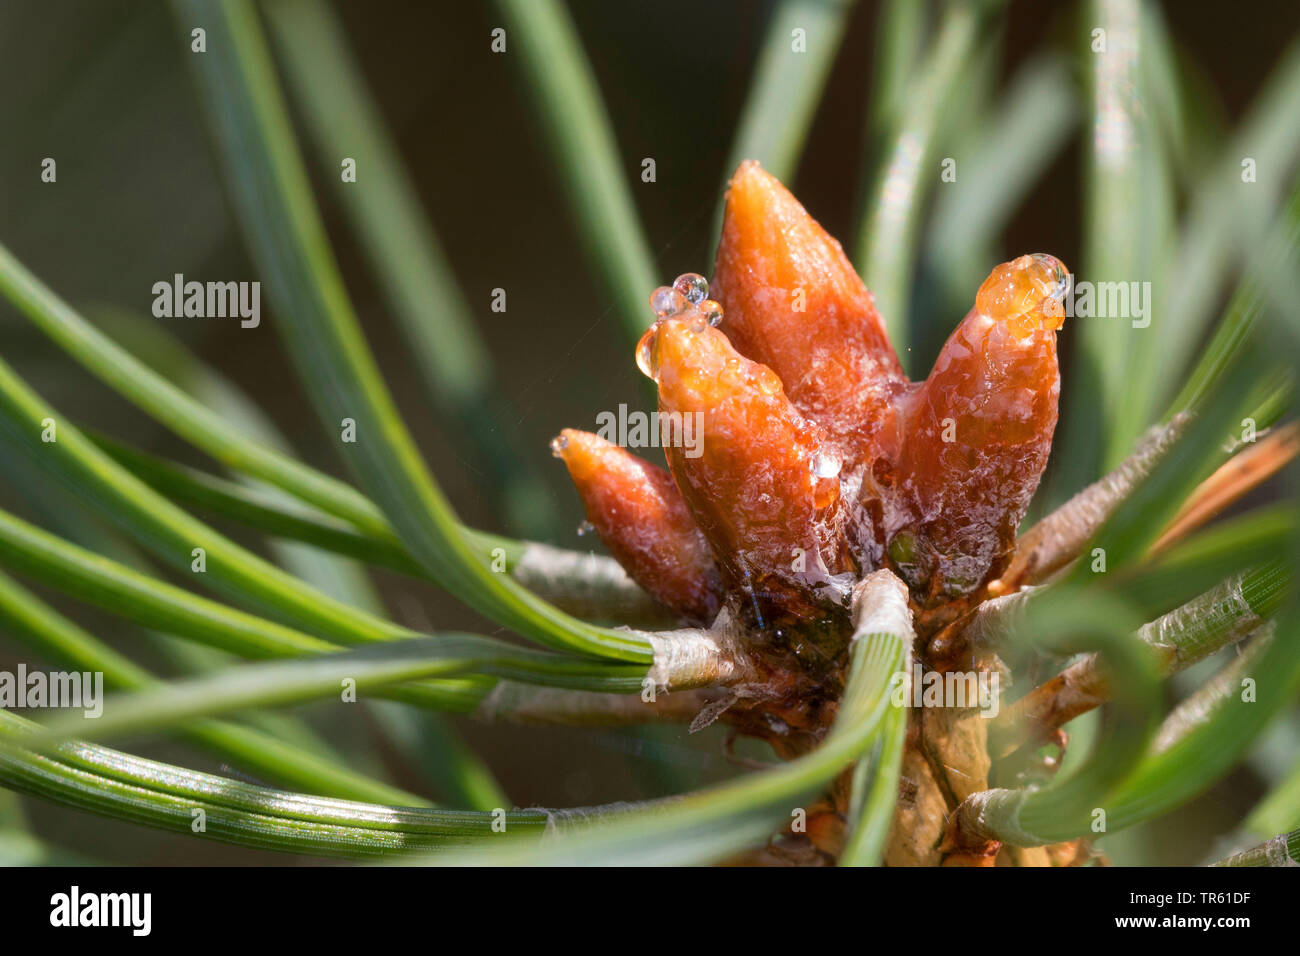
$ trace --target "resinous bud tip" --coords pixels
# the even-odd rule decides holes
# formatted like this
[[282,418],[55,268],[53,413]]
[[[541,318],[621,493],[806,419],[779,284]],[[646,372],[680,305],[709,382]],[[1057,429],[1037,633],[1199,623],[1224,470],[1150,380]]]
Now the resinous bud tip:
[[657,381],[660,363],[659,353],[661,336],[669,326],[674,335],[685,331],[699,336],[721,321],[722,309],[714,303],[715,308],[705,308],[709,302],[698,305],[688,305],[680,312],[662,317],[644,333],[638,343],[635,355],[638,369],[649,378]]
[[565,450],[567,449],[569,442],[568,437],[562,434],[552,439],[550,443],[550,448],[554,457],[563,459]]
[[1004,323],[1013,334],[1023,337],[1039,329],[1058,330],[1064,323],[1064,300],[1069,290],[1069,271],[1060,260],[1048,254],[1024,255],[996,267],[981,286],[976,297],[976,311],[995,321]]

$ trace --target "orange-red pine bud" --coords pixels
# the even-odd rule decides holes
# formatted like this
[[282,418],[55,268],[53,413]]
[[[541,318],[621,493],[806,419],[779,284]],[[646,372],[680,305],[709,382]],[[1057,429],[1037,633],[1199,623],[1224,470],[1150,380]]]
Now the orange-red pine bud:
[[730,181],[712,291],[726,311],[721,327],[740,353],[775,370],[795,408],[827,429],[850,467],[873,453],[877,437],[893,417],[892,397],[907,383],[870,294],[835,239],[828,235],[779,181],[752,161],[743,163]]
[[886,505],[885,527],[890,560],[914,588],[922,587],[928,604],[967,595],[1003,567],[1014,545],[1015,532],[1046,465],[1057,418],[1059,383],[1054,332],[1062,323],[1067,270],[1054,256],[1023,256],[997,267],[979,290],[975,306],[946,343],[928,379],[903,402],[905,427],[902,454],[895,470],[877,475]]
[[587,517],[605,545],[633,579],[667,607],[696,622],[710,624],[720,608],[722,593],[721,581],[707,544],[668,472],[591,433],[566,428],[552,445],[554,451],[565,463],[585,505]]
[[810,598],[839,602],[843,596],[834,576],[855,569],[844,536],[845,513],[840,502],[840,461],[823,428],[801,416],[786,396],[774,371],[735,352],[726,336],[693,310],[662,319],[647,333],[640,350],[642,368],[658,383],[661,413],[702,414],[702,441],[695,458],[683,447],[667,447],[666,454],[672,472],[723,573],[724,584],[738,592],[760,624],[794,603],[806,611]]

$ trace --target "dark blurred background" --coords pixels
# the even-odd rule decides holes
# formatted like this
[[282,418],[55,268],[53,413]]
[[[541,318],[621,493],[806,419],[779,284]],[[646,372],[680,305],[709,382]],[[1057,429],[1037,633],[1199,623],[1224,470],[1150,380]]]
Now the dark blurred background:
[[[565,547],[592,546],[575,535],[582,511],[546,444],[562,426],[593,427],[595,411],[644,402],[645,393],[607,292],[588,262],[516,63],[489,52],[489,32],[504,21],[492,3],[345,2],[337,5],[370,84],[497,364],[500,389],[515,418],[502,424],[545,474]],[[257,279],[234,223],[170,7],[153,2],[5,0],[0,18],[0,242],[91,318],[109,307],[149,316],[153,283],[173,276]],[[771,7],[767,2],[571,0],[570,10],[595,69],[627,175],[663,281],[685,271],[711,272],[710,237],[732,138]],[[683,730],[631,733],[485,727],[457,721],[518,804],[567,806],[654,795],[730,773],[717,730],[688,739]],[[459,438],[425,404],[406,351],[332,195],[338,177],[307,138],[300,137],[317,181],[318,196],[366,332],[431,466],[468,524],[509,533],[480,476],[466,466]],[[853,15],[792,188],[814,216],[851,248],[864,159],[864,119],[870,87],[877,4],[863,1]],[[1300,24],[1300,4],[1166,2],[1165,17],[1223,120],[1232,127]],[[292,376],[264,295],[262,327],[244,331],[232,323],[168,320],[168,329],[253,396],[311,464],[341,475],[332,447]],[[0,350],[54,406],[137,445],[202,465],[193,452],[107,393],[6,305],[0,307]],[[35,830],[59,845],[114,862],[284,862],[284,858],[170,836],[26,801]],[[1074,263],[1079,255],[1081,152],[1077,132],[1005,231],[1004,256],[1043,249]],[[1068,28],[1075,4],[1011,2],[1001,40],[1003,77]],[[417,626],[482,628],[476,617],[435,588],[383,579],[392,615]],[[1204,827],[1224,829],[1253,799],[1249,774],[1238,774],[1195,807]],[[345,746],[365,751],[374,727],[321,714],[320,725]],[[1156,831],[1146,838],[1164,862],[1193,862],[1205,847],[1173,848]],[[202,767],[212,762],[175,745],[143,741],[138,749]],[[400,753],[373,755],[403,785],[419,788]],[[110,637],[116,625],[53,597],[55,605]],[[58,158],[58,185],[41,184],[38,164],[46,155]],[[0,634],[0,667],[12,667],[23,652]],[[657,159],[657,182],[644,185],[637,175],[643,156]],[[508,312],[492,313],[489,297],[496,286],[508,289]],[[3,507],[29,513],[13,489],[0,484]]]

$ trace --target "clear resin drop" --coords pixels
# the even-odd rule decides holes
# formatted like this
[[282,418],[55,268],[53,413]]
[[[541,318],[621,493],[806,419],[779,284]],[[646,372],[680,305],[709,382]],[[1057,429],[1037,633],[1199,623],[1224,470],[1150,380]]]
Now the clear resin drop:
[[811,458],[810,466],[812,472],[816,477],[826,479],[838,477],[842,466],[841,459],[833,452],[821,450]]
[[715,300],[711,299],[707,299],[699,303],[699,310],[705,317],[709,325],[717,327],[721,322],[724,315],[723,307]]
[[697,305],[705,301],[708,297],[709,287],[708,281],[701,275],[694,273],[687,273],[679,276],[674,282],[673,288],[691,304]]
[[671,287],[662,286],[655,289],[650,298],[650,305],[657,317],[664,318],[679,314],[686,309],[688,303],[686,298],[682,293]]

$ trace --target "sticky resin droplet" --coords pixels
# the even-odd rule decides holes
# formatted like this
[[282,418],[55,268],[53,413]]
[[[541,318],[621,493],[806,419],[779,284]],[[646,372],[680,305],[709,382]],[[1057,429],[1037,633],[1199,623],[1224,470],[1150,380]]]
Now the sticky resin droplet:
[[819,509],[827,508],[838,500],[840,493],[840,483],[838,479],[842,465],[840,458],[833,452],[821,449],[812,456],[809,463],[810,471],[815,479],[813,491],[815,507]]
[[643,335],[639,341],[636,350],[636,363],[641,372],[647,377],[654,380],[657,373],[657,365],[654,354],[660,323],[656,322]]
[[655,289],[649,300],[652,309],[659,318],[674,316],[684,311],[688,304],[686,297],[673,287],[662,286]]
[[738,358],[733,357],[728,359],[718,374],[718,380],[720,385],[729,390],[735,390],[743,387],[746,380],[744,371]]
[[835,453],[823,450],[819,450],[810,461],[810,467],[813,474],[819,478],[834,478],[839,475],[842,465],[840,458]]
[[673,280],[672,285],[692,306],[696,306],[708,297],[708,280],[697,272],[685,272]]
[[593,525],[589,520],[584,520],[577,527],[576,532],[578,536],[586,536],[595,530]]
[[710,299],[706,299],[699,303],[699,309],[706,319],[709,325],[716,327],[721,323],[724,313],[723,307],[716,300]]
[[697,305],[704,302],[708,298],[709,286],[708,282],[702,275],[694,273],[688,273],[678,276],[673,285],[673,289],[683,296],[690,304]]
[[774,396],[782,391],[782,383],[779,377],[770,369],[765,366],[757,366],[753,372],[753,383],[763,395]]
[[1004,324],[1016,336],[1023,337],[1039,329],[1057,330],[1064,322],[1064,301],[1069,289],[1069,272],[1061,261],[1047,254],[1025,255],[996,267],[981,286],[976,298],[976,308],[979,313]]
[[563,434],[552,439],[549,446],[554,457],[562,459],[569,443],[569,438]]

